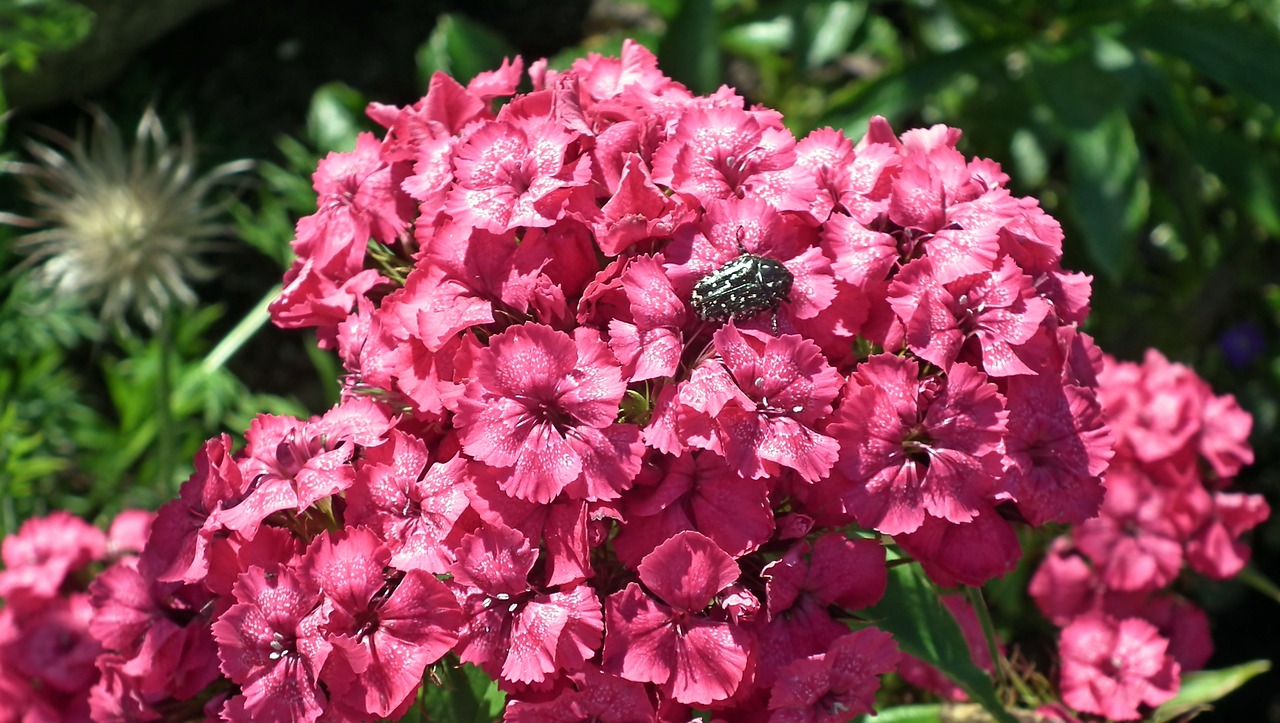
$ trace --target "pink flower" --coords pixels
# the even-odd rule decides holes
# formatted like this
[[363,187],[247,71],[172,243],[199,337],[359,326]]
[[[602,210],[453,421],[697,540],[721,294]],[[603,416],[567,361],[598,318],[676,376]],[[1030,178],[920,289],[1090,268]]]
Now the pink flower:
[[328,606],[322,606],[319,591],[288,567],[265,571],[254,566],[239,578],[234,589],[235,603],[217,618],[212,627],[223,673],[240,686],[241,692],[227,701],[222,714],[230,721],[262,720],[316,721],[327,706],[327,696],[318,683],[318,676],[334,646],[321,635],[320,628],[329,614]]
[[1182,536],[1168,514],[1170,491],[1155,485],[1140,470],[1125,466],[1109,470],[1106,480],[1107,493],[1100,515],[1077,526],[1073,534],[1076,545],[1098,569],[1104,585],[1111,589],[1126,591],[1153,590],[1169,584],[1179,572],[1183,563]]
[[[773,337],[760,331],[740,330],[731,322],[716,332],[713,338],[721,359],[705,362],[696,368],[692,378],[680,386],[677,412],[679,433],[689,445],[722,453],[731,468],[743,477],[754,478],[777,475],[779,466],[791,468],[809,483],[825,476],[836,459],[839,448],[835,440],[817,431],[820,422],[831,412],[831,402],[839,392],[840,379],[814,344],[796,335]],[[656,434],[664,423],[660,418],[653,429]]]
[[645,686],[613,676],[593,668],[587,668],[570,676],[571,683],[552,698],[540,701],[527,701],[510,698],[502,719],[508,723],[576,723],[580,721],[597,721],[601,723],[651,723],[656,720],[654,706]]
[[479,665],[494,678],[513,683],[542,683],[561,670],[573,671],[582,668],[599,648],[603,626],[601,604],[592,587],[583,584],[546,594],[534,589],[527,578],[539,554],[521,534],[508,528],[485,526],[462,539],[454,568],[452,586],[466,618],[457,647],[459,659]]
[[1233,395],[1211,397],[1205,402],[1204,415],[1205,423],[1197,443],[1198,452],[1208,462],[1219,479],[1226,479],[1235,475],[1243,467],[1253,463],[1254,455],[1248,441],[1253,420],[1251,415],[1240,407]]
[[1001,396],[981,372],[966,364],[957,362],[945,378],[930,376],[920,379],[916,362],[884,353],[868,359],[851,374],[841,403],[826,430],[841,443],[841,457],[837,467],[850,481],[844,501],[862,524],[892,535],[916,531],[928,516],[959,524],[970,521],[989,506],[1004,460],[1002,439],[1007,416]]
[[375,403],[366,399],[355,399],[336,406],[321,417],[305,422],[291,418],[263,415],[255,419],[246,435],[249,443],[242,471],[249,484],[242,497],[213,514],[222,525],[251,539],[265,518],[275,512],[303,510],[322,499],[350,487],[355,473],[348,463],[356,452],[356,446],[371,447],[380,444],[391,423],[385,411]]
[[732,696],[742,681],[749,661],[751,642],[745,628],[707,613],[715,598],[738,579],[739,571],[734,560],[703,535],[693,531],[676,534],[645,557],[637,569],[641,580],[657,599],[648,595],[634,582],[609,597],[606,606],[608,629],[603,656],[604,669],[631,681],[655,683],[675,701],[692,705],[708,705]]
[[107,533],[107,557],[115,559],[128,553],[139,554],[145,546],[157,515],[154,511],[137,509],[127,509],[120,512],[112,521]]
[[1003,482],[1023,515],[1031,525],[1041,525],[1051,521],[1079,523],[1096,515],[1104,495],[1101,477],[1113,455],[1113,439],[1103,419],[1098,401],[1090,389],[1041,377],[1012,377],[1005,382],[1009,414],[1005,448],[1011,465]]
[[875,693],[879,687],[879,675],[893,671],[899,659],[897,647],[890,635],[874,628],[865,628],[838,638],[826,653],[797,660],[782,671],[770,697],[768,707],[772,712],[770,723],[840,723],[860,714],[873,712],[875,708]]
[[87,593],[78,593],[68,596],[48,599],[40,608],[26,611],[13,607],[6,607],[0,611],[0,672],[0,676],[20,678],[22,686],[36,691],[48,689],[52,703],[59,707],[74,706],[76,701],[82,701],[98,675],[93,663],[102,650],[102,646],[90,633],[89,628],[94,612]]
[[638,472],[641,447],[638,427],[614,422],[624,389],[619,366],[601,339],[584,330],[573,337],[540,324],[527,324],[513,327],[491,339],[489,346],[478,353],[472,382],[455,419],[463,449],[474,458],[492,466],[512,469],[501,487],[512,496],[540,503],[547,503],[572,484],[571,496],[588,499],[613,499],[625,489]]
[[1197,571],[1215,579],[1228,579],[1241,571],[1249,560],[1251,549],[1240,537],[1267,519],[1270,513],[1270,508],[1263,495],[1217,492],[1212,495],[1211,508],[1202,527],[1188,540],[1185,547],[1188,564]]
[[1136,720],[1142,716],[1141,706],[1157,706],[1174,697],[1179,687],[1179,666],[1167,652],[1168,643],[1151,623],[1134,617],[1121,620],[1096,614],[1077,619],[1062,631],[1058,646],[1062,660],[1061,685],[1064,702],[1080,712],[1096,714],[1115,720]]
[[1189,367],[1171,363],[1157,351],[1152,349],[1147,352],[1143,365],[1119,362],[1109,358],[1101,378],[1100,394],[1108,421],[1116,434],[1118,447],[1146,464],[1172,457],[1200,435],[1204,417],[1204,406],[1208,396],[1206,386]]
[[1028,592],[1043,614],[1057,626],[1064,626],[1074,619],[1097,606],[1097,593],[1102,589],[1093,568],[1073,548],[1068,537],[1059,537],[1053,542],[1045,558],[1035,572],[1028,586]]
[[0,573],[0,597],[7,599],[10,605],[29,605],[39,606],[56,597],[59,589],[70,574],[103,557],[106,551],[106,536],[98,529],[65,511],[57,510],[45,517],[29,519],[20,527],[17,534],[5,538],[0,551],[5,567]]
[[[445,208],[455,221],[498,234],[519,227],[544,227],[552,225],[560,215],[568,192],[585,184],[590,178],[590,165],[568,158],[568,150],[576,135],[542,113],[521,117],[512,111],[514,104],[505,107],[496,120],[471,133],[457,150],[454,160],[456,183],[445,200]],[[549,102],[551,90],[525,97],[524,103]]]
[[370,449],[356,467],[356,482],[347,493],[347,510],[345,518],[349,525],[363,524],[387,542],[392,552],[390,564],[402,571],[418,569],[431,573],[444,573],[453,562],[452,547],[447,538],[468,504],[462,483],[465,460],[457,455],[444,462],[432,460],[426,444],[420,438],[392,429],[386,444]]
[[320,678],[328,685],[333,706],[360,716],[387,717],[415,694],[426,666],[438,660],[455,644],[462,617],[450,590],[433,576],[419,570],[399,571],[387,569],[391,554],[372,532],[358,528],[336,535],[326,534],[316,538],[299,564],[298,575],[318,587],[331,609],[322,627],[326,642],[334,647]]

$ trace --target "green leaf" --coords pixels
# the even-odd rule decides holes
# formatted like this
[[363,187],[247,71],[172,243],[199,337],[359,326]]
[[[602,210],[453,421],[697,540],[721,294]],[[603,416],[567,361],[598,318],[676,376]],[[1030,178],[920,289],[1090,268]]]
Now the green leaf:
[[1055,120],[1071,129],[1081,130],[1096,127],[1118,108],[1123,106],[1128,94],[1126,86],[1114,72],[1104,71],[1097,63],[1088,46],[1078,45],[1068,50],[1055,46],[1039,46],[1032,49],[1034,58],[1032,82],[1053,112]]
[[916,564],[891,567],[886,592],[880,603],[866,611],[870,623],[892,634],[902,650],[934,666],[963,688],[973,701],[981,705],[997,720],[1003,723],[1013,723],[1014,719],[1000,704],[990,677],[972,662],[968,645],[955,619],[939,600],[937,591]]
[[805,60],[806,68],[813,69],[821,67],[837,59],[847,51],[849,44],[866,17],[868,6],[867,1],[855,2],[847,0],[837,0],[827,3],[813,6],[805,13],[811,20],[805,24],[813,29]]
[[1067,153],[1068,203],[1080,226],[1090,257],[1102,272],[1114,281],[1120,279],[1135,254],[1139,231],[1148,214],[1150,194],[1139,149],[1127,115],[1122,108],[1116,108],[1092,128],[1068,130],[1066,146]]
[[1280,169],[1269,154],[1259,153],[1258,143],[1249,141],[1236,132],[1214,127],[1208,123],[1198,123],[1187,145],[1198,162],[1220,179],[1225,187],[1231,189],[1230,198],[1241,205],[1251,218],[1272,235],[1280,234],[1280,212],[1275,201],[1280,195],[1280,187],[1276,184],[1280,176]]
[[504,58],[514,57],[517,53],[502,35],[488,26],[457,13],[441,14],[430,37],[418,50],[415,56],[419,80],[424,89],[428,87],[432,76],[438,71],[450,75],[464,84],[481,72],[499,67]]
[[440,676],[439,684],[425,686],[425,697],[426,719],[438,723],[488,723],[498,719],[505,704],[505,696],[482,670],[471,664],[457,664],[451,656],[443,663],[434,667],[432,671]]
[[865,132],[868,122],[873,115],[885,116],[892,124],[901,121],[904,116],[919,109],[927,97],[954,83],[964,75],[981,72],[994,66],[1008,51],[1007,45],[1002,42],[989,43],[976,43],[920,61],[896,73],[887,74],[871,82],[854,88],[844,99],[838,100],[817,124],[840,128],[853,138],[860,138]]
[[686,85],[695,93],[708,94],[716,90],[722,82],[717,19],[712,0],[687,0],[681,4],[678,15],[672,20],[659,48],[660,67],[672,78]]
[[1129,43],[1183,59],[1200,72],[1234,91],[1252,96],[1280,109],[1280,50],[1280,34],[1272,24],[1238,20],[1222,12],[1207,10],[1193,10],[1164,7],[1133,17],[1128,23],[1121,37]]
[[313,94],[308,114],[307,124],[308,134],[313,143],[322,151],[349,151],[355,147],[357,135],[362,128],[365,99],[358,91],[340,82],[332,82],[322,86]]
[[780,15],[768,19],[741,23],[725,30],[721,37],[721,41],[725,50],[743,56],[757,59],[757,62],[763,62],[762,56],[782,54],[795,43],[795,24],[790,16]]
[[878,710],[875,715],[861,715],[855,719],[856,723],[941,723],[943,707],[941,704],[920,704],[916,705],[904,705]]
[[1250,562],[1238,575],[1236,579],[1268,597],[1274,602],[1280,603],[1280,588],[1260,571],[1254,564]]
[[0,69],[12,62],[20,71],[29,72],[35,69],[39,55],[49,52],[64,51],[73,48],[88,36],[95,19],[94,13],[79,3],[66,0],[2,0],[0,4]]
[[1269,660],[1257,660],[1220,670],[1211,670],[1199,671],[1183,675],[1181,688],[1175,698],[1160,706],[1152,716],[1152,722],[1157,723],[1173,720],[1187,714],[1202,709],[1237,689],[1249,680],[1270,670],[1271,665]]

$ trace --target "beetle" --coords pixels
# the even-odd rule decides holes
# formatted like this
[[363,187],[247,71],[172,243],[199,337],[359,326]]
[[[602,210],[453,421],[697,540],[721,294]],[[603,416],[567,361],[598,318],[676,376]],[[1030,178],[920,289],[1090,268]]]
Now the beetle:
[[794,276],[781,262],[771,258],[748,253],[744,249],[741,255],[727,262],[697,282],[692,292],[690,303],[695,314],[704,321],[717,321],[748,318],[770,308],[774,311],[774,330],[776,335],[776,316],[779,305],[786,300],[793,286]]

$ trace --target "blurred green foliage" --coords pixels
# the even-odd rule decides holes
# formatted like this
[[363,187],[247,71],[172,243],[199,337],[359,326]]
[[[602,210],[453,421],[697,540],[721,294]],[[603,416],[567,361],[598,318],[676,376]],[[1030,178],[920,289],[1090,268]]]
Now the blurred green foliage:
[[[24,72],[29,72],[36,67],[39,56],[47,52],[65,50],[75,46],[87,36],[93,24],[93,15],[87,8],[70,0],[0,0],[0,71],[11,65]],[[7,107],[2,86],[0,89],[0,140],[3,140]]]

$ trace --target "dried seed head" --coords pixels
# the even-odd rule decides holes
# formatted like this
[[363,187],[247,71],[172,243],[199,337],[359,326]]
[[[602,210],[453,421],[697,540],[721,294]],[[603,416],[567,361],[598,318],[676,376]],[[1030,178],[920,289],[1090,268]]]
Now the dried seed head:
[[207,195],[217,183],[250,167],[248,160],[225,164],[204,175],[197,175],[194,141],[189,131],[184,133],[179,145],[171,143],[155,111],[149,108],[141,119],[132,145],[127,145],[118,128],[101,111],[95,112],[91,132],[74,140],[47,130],[51,144],[28,140],[25,145],[35,163],[9,163],[2,169],[20,177],[32,206],[31,218],[0,213],[0,223],[36,229],[17,240],[17,248],[28,256],[34,279],[50,293],[74,297],[87,305],[98,305],[101,318],[127,329],[130,316],[155,331],[174,304],[192,304],[197,300],[188,282],[213,275],[200,256],[227,229],[217,221],[223,207],[207,203]]

